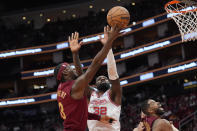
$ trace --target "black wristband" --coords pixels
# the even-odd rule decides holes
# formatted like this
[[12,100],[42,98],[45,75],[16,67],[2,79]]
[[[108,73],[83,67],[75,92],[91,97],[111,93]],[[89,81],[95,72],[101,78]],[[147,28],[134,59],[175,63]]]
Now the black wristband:
[[113,119],[109,119],[109,123],[112,123],[114,120]]

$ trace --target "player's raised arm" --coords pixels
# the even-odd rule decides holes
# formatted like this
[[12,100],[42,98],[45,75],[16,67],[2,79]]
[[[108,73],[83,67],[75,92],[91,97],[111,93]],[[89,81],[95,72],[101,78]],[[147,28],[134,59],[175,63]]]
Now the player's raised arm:
[[[120,86],[119,76],[117,72],[117,69],[115,60],[114,55],[112,49],[110,49],[108,54],[107,57],[107,66],[108,76],[111,82],[112,86],[110,93],[110,96],[113,102],[115,102],[115,104],[120,105],[121,105],[122,89]],[[104,33],[104,38],[102,38],[100,37],[101,42],[104,46],[106,44],[108,36],[108,34],[106,33]],[[106,31],[104,32],[107,32],[109,29],[109,27],[105,28]]]
[[78,75],[79,76],[83,74],[83,72],[80,61],[79,56],[79,52],[78,54],[80,47],[81,49],[82,42],[78,43],[79,33],[77,32],[73,33],[72,33],[71,37],[70,35],[68,39],[70,47],[73,57],[73,62],[75,66],[76,71]]
[[[72,33],[71,37],[70,35],[68,39],[70,47],[73,57],[73,62],[75,66],[76,72],[78,76],[82,75],[84,73],[82,68],[81,65],[80,59],[79,56],[79,51],[81,47],[82,43],[82,40],[79,44],[78,41],[79,37],[79,33],[77,32],[73,33]],[[89,96],[91,95],[91,90],[94,90],[89,86],[90,87],[85,90],[87,91],[85,91],[88,97],[89,100]]]
[[118,76],[116,64],[112,50],[113,49],[111,49],[108,54],[107,57],[107,66],[108,76],[110,80],[112,85],[111,90],[109,93],[110,93],[111,100],[116,104],[119,105],[121,105],[122,89],[120,85],[120,83],[119,76]]
[[[120,29],[116,27],[109,28],[108,26],[109,30],[104,30],[104,32],[108,34],[108,38],[106,43],[98,54],[96,55],[91,64],[85,73],[86,74],[81,75],[76,81],[72,87],[72,89],[71,94],[72,98],[76,99],[80,99],[84,96],[84,92],[88,85],[92,80],[94,76],[103,62],[112,46],[113,41],[118,37]],[[107,28],[106,26],[105,28]],[[105,32],[106,31],[108,32]]]

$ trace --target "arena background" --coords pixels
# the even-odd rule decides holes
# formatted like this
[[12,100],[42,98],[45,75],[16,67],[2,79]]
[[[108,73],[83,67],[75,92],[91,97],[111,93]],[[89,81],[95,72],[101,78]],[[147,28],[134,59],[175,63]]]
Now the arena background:
[[[80,38],[84,43],[80,51],[80,58],[85,70],[90,64],[92,59],[101,48],[102,46],[98,40],[98,34],[102,34],[103,28],[106,24],[106,15],[109,9],[115,6],[124,6],[130,12],[131,18],[129,26],[123,30],[124,34],[116,40],[113,47],[119,75],[121,79],[121,85],[123,89],[122,108],[120,120],[121,122],[121,131],[130,131],[137,125],[140,120],[140,112],[139,107],[142,102],[148,98],[152,98],[161,102],[166,111],[165,118],[171,120],[182,131],[197,131],[197,110],[197,52],[197,45],[196,41],[182,43],[180,34],[177,25],[165,11],[164,6],[167,1],[149,0],[73,0],[23,1],[17,1],[7,0],[5,1],[0,1],[0,81],[0,131],[60,131],[63,129],[61,120],[58,111],[58,107],[56,101],[56,94],[57,86],[55,80],[52,75],[55,66],[64,61],[72,63],[72,55],[68,47],[67,36],[77,30],[80,34]],[[96,76],[103,74],[107,75],[105,62],[100,69]]]

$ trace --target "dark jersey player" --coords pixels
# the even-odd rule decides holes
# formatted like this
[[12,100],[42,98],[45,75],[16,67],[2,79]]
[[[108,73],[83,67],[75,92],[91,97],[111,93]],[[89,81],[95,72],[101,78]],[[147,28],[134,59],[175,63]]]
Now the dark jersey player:
[[142,111],[141,114],[142,121],[140,123],[137,128],[134,129],[134,131],[178,131],[178,129],[174,127],[174,125],[167,120],[166,119],[162,119],[161,117],[165,112],[163,108],[162,108],[160,103],[155,101],[151,99],[149,99],[145,101],[141,106]]
[[[88,87],[88,85],[92,80],[94,76],[103,62],[112,46],[113,41],[118,37],[120,29],[116,27],[112,27],[107,33],[108,33],[108,37],[107,42],[103,47],[100,52],[96,55],[91,64],[85,73],[78,77],[76,72],[73,69],[68,63],[63,63],[59,65],[55,68],[54,75],[56,78],[59,84],[57,94],[57,99],[59,107],[60,114],[61,116],[64,120],[63,124],[64,126],[64,131],[85,131],[87,126],[87,122],[88,116],[91,120],[90,116],[92,115],[88,115],[88,107],[87,100],[86,91]],[[73,33],[71,37],[69,37],[69,41],[71,39],[76,39],[76,37],[78,37],[77,33]]]

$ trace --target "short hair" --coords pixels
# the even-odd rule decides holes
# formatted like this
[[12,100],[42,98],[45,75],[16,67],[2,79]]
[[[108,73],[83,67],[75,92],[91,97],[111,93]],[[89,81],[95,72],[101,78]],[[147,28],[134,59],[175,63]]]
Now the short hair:
[[150,115],[148,111],[148,109],[150,106],[149,102],[148,104],[149,99],[147,100],[146,100],[142,103],[141,107],[141,111],[146,115]]
[[96,79],[96,84],[98,80],[100,77],[106,77],[104,78],[108,79],[106,76],[102,75],[98,76]]

